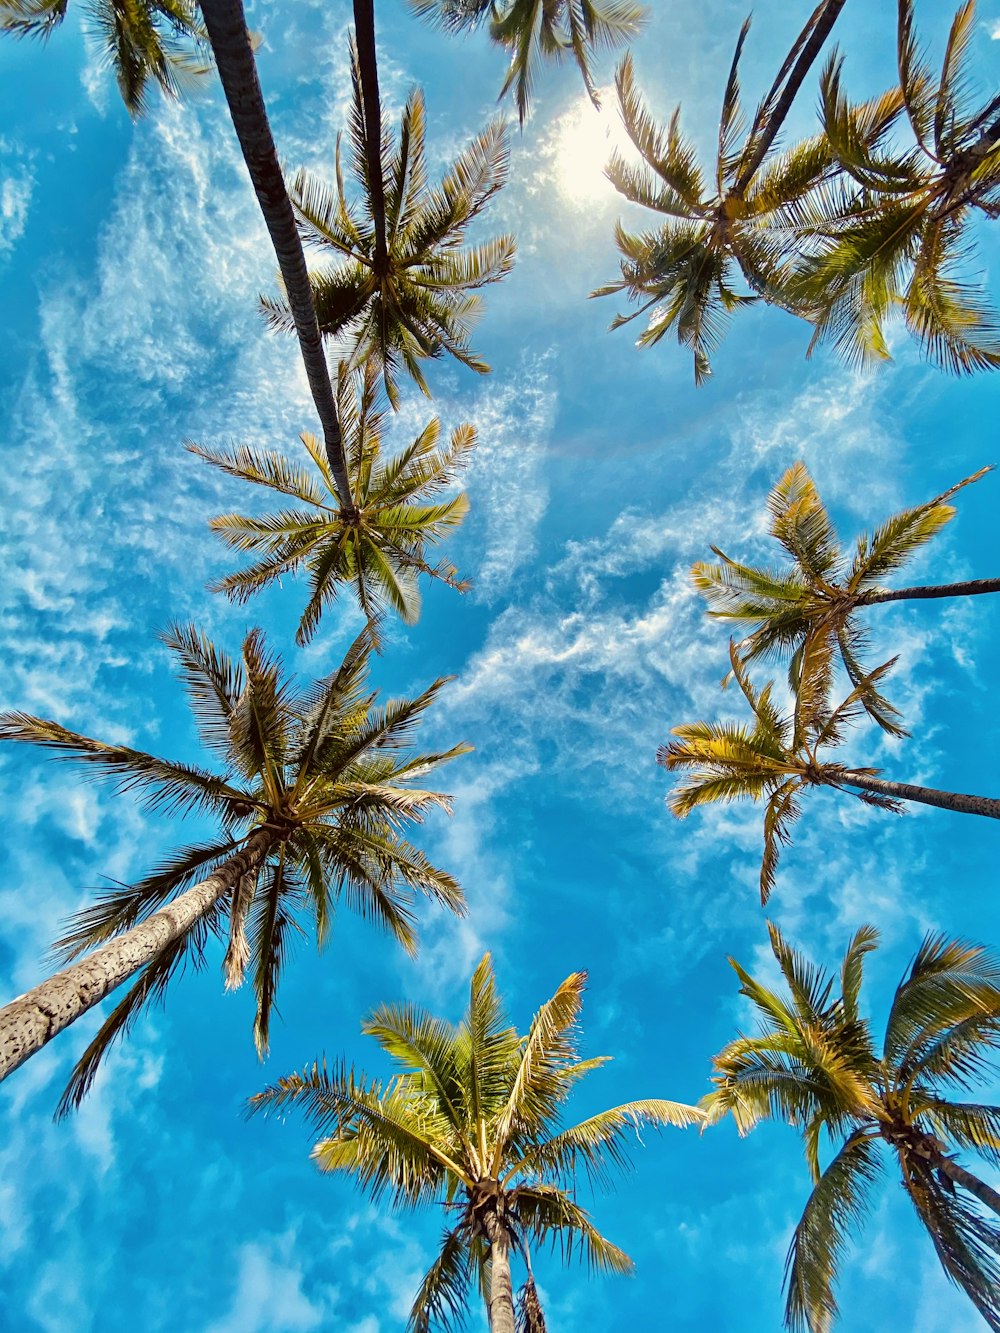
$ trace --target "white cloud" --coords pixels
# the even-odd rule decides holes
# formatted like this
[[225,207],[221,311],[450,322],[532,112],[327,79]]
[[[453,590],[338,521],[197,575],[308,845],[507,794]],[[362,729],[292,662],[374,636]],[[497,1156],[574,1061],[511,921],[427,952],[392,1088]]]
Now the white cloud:
[[25,231],[35,180],[33,168],[23,155],[0,139],[0,258],[10,253]]
[[297,1238],[292,1232],[262,1241],[246,1242],[239,1247],[235,1290],[230,1307],[223,1317],[205,1326],[205,1333],[296,1333],[319,1327],[327,1316],[323,1303],[315,1303],[303,1291],[304,1270],[292,1258]]

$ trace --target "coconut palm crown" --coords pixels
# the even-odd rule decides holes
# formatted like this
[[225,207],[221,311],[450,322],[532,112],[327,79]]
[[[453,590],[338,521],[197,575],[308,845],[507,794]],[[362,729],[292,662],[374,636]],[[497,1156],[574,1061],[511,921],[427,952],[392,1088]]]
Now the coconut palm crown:
[[773,682],[756,689],[733,643],[730,647],[731,672],[752,712],[752,724],[732,722],[697,722],[673,727],[674,740],[659,748],[657,759],[668,771],[682,773],[682,779],[667,798],[671,811],[681,819],[700,806],[739,800],[764,802],[764,847],[760,875],[761,902],[765,904],[772,890],[781,847],[790,843],[792,826],[801,813],[800,797],[806,790],[823,787],[846,792],[870,805],[899,814],[907,801],[1000,819],[1000,799],[950,792],[881,778],[877,768],[847,764],[826,758],[825,750],[844,744],[849,727],[862,715],[868,696],[877,692],[882,679],[895,663],[894,658],[865,677],[837,706],[831,704],[832,647],[829,640],[815,635],[806,640],[792,714],[783,717],[773,696]]
[[391,607],[408,623],[416,621],[421,604],[417,578],[423,573],[463,592],[468,586],[449,562],[429,563],[426,551],[463,520],[469,506],[465,493],[441,497],[453,484],[476,440],[471,425],[457,427],[447,448],[438,449],[440,426],[436,418],[394,458],[382,456],[383,411],[379,410],[377,368],[370,363],[354,375],[341,365],[337,383],[337,407],[349,468],[352,508],[343,509],[323,445],[307,433],[300,437],[310,463],[308,469],[291,463],[283,454],[241,446],[225,451],[188,444],[189,450],[229,474],[264,487],[295,502],[297,507],[259,516],[228,513],[212,519],[211,526],[231,548],[260,557],[253,565],[219,579],[212,587],[241,603],[283,576],[302,570],[309,576],[309,597],[296,636],[301,645],[313,638],[323,612],[344,584],[351,585],[374,633]]
[[599,1233],[574,1196],[578,1173],[602,1183],[609,1168],[628,1165],[627,1142],[642,1124],[685,1126],[703,1120],[697,1108],[663,1100],[635,1101],[597,1114],[567,1129],[559,1123],[563,1107],[577,1080],[606,1061],[603,1057],[580,1060],[578,1022],[586,973],[572,973],[536,1014],[525,1037],[510,1026],[498,995],[490,956],[486,954],[473,975],[467,1012],[457,1028],[412,1005],[383,1005],[362,1025],[401,1070],[386,1082],[341,1066],[329,1070],[324,1063],[280,1080],[250,1100],[250,1112],[301,1110],[321,1137],[312,1154],[322,1171],[346,1171],[375,1199],[387,1196],[396,1210],[442,1202],[452,1213],[437,1257],[422,1281],[410,1313],[410,1331],[460,1327],[472,1285],[477,1283],[487,1303],[493,1333],[514,1333],[514,1313],[510,1273],[511,1251],[528,1257],[530,1245],[553,1244],[566,1260],[581,1255],[597,1270],[629,1272],[629,1257]]
[[919,49],[914,30],[912,0],[899,0],[898,53],[900,100],[913,142],[888,143],[849,101],[843,89],[840,60],[832,61],[821,80],[824,129],[845,181],[828,199],[825,219],[817,218],[815,251],[804,259],[789,287],[790,299],[802,302],[816,329],[812,345],[828,340],[851,363],[864,366],[891,359],[884,331],[886,317],[900,308],[907,328],[931,360],[952,373],[968,373],[1000,366],[1000,319],[975,276],[968,225],[976,213],[991,219],[1000,215],[1000,96],[973,102],[967,56],[976,29],[974,0],[969,0],[957,11],[949,33],[940,77],[936,80]]
[[[887,1153],[895,1154],[903,1186],[930,1237],[946,1275],[968,1295],[991,1329],[1000,1329],[1000,1193],[956,1162],[955,1153],[977,1153],[995,1170],[1000,1167],[1000,1107],[952,1100],[955,1092],[973,1091],[995,1064],[1000,1042],[1000,959],[980,946],[927,935],[892,999],[880,1050],[859,1005],[865,957],[879,942],[876,930],[863,925],[852,938],[836,979],[791,948],[772,924],[771,945],[785,984],[784,994],[758,981],[731,959],[743,993],[753,1004],[760,1027],[758,1035],[737,1037],[714,1059],[716,1089],[701,1103],[713,1121],[731,1113],[743,1135],[764,1119],[783,1119],[802,1133],[813,1188],[792,1238],[786,1265],[786,1326],[795,1333],[828,1333],[838,1313],[834,1289],[849,1238],[866,1221]],[[833,1154],[823,1166],[820,1149],[825,1137]]]
[[448,808],[448,797],[413,783],[429,769],[468,750],[463,744],[439,753],[413,754],[411,734],[445,682],[438,680],[414,699],[395,699],[378,708],[366,682],[372,645],[365,634],[355,641],[340,668],[311,685],[298,689],[269,651],[260,630],[251,630],[235,663],[192,627],[176,627],[164,639],[176,657],[203,744],[217,762],[212,769],[164,759],[122,745],[109,744],[20,712],[0,715],[0,739],[25,741],[55,750],[112,783],[117,792],[137,792],[148,809],[173,815],[205,814],[217,822],[217,831],[171,852],[141,880],[105,889],[94,904],[77,913],[54,949],[69,961],[133,930],[214,871],[228,866],[244,846],[253,846],[252,863],[141,970],[77,1064],[62,1106],[79,1104],[111,1042],[126,1031],[187,964],[202,965],[211,935],[227,941],[223,967],[227,988],[239,987],[249,973],[256,996],[254,1036],[259,1052],[266,1052],[275,994],[294,939],[308,922],[320,948],[328,940],[337,899],[382,927],[411,954],[417,945],[412,901],[419,892],[460,913],[465,905],[459,885],[406,840],[403,832],[434,807]]
[[[312,294],[321,333],[345,340],[353,367],[377,357],[391,405],[398,406],[397,376],[402,367],[429,396],[420,362],[448,354],[481,374],[490,368],[470,347],[471,328],[483,310],[479,289],[502,278],[512,267],[516,245],[510,233],[463,249],[466,231],[507,179],[508,149],[504,124],[496,119],[461,153],[437,187],[429,185],[426,168],[424,100],[420,90],[411,91],[402,114],[398,141],[394,145],[383,123],[381,140],[385,254],[381,256],[373,186],[369,171],[364,112],[357,52],[352,42],[353,107],[349,130],[350,168],[358,198],[348,199],[338,137],[334,186],[301,169],[288,181],[288,189],[303,239],[334,261],[310,272]],[[284,300],[261,299],[271,326],[290,331],[294,323]]]
[[[151,79],[169,96],[175,97],[195,76],[206,73],[205,36],[196,5],[185,0],[92,0],[87,11],[87,25],[102,50],[105,62],[112,67],[124,103],[132,117],[140,116],[147,108],[148,85]],[[65,18],[69,0],[0,0],[0,30],[19,36],[38,36],[46,40]]]
[[[622,254],[621,279],[598,288],[592,296],[624,293],[639,309],[612,320],[612,330],[648,315],[648,323],[636,345],[651,346],[670,333],[693,352],[695,382],[700,385],[711,373],[710,356],[720,342],[733,312],[760,299],[781,303],[790,261],[803,245],[803,226],[814,218],[813,193],[837,171],[829,145],[821,134],[779,153],[771,151],[795,95],[838,14],[844,0],[826,0],[814,12],[789,53],[769,93],[757,108],[748,129],[741,107],[738,68],[750,21],[741,28],[723,98],[714,172],[709,182],[698,163],[693,143],[680,132],[678,107],[665,129],[657,126],[635,87],[631,59],[627,56],[617,71],[616,86],[623,123],[643,162],[635,166],[616,151],[606,173],[623,197],[666,217],[659,229],[631,234],[618,222],[615,239]],[[875,124],[891,112],[887,104],[875,102],[865,112]],[[740,275],[751,291],[736,291]]]
[[[789,686],[797,688],[802,652],[809,635],[833,639],[852,685],[858,688],[869,673],[862,661],[868,637],[856,614],[864,607],[898,600],[955,596],[1000,591],[1000,579],[886,590],[881,581],[898,570],[942,529],[957,512],[949,501],[960,490],[993,470],[986,466],[925,503],[892,514],[872,532],[859,535],[852,556],[841,545],[828,512],[805,465],[799,461],[786,471],[769,495],[770,532],[791,562],[791,566],[751,566],[737,562],[713,545],[721,564],[696,563],[691,570],[692,582],[709,604],[711,616],[748,628],[749,632],[736,646],[744,662],[789,659]],[[903,735],[898,709],[871,687],[860,698],[868,713],[887,733]]]
[[527,115],[540,59],[561,60],[570,55],[578,67],[591,100],[597,105],[598,97],[590,62],[594,49],[618,47],[637,33],[645,18],[646,9],[625,0],[608,0],[600,4],[587,0],[410,0],[413,10],[449,31],[463,31],[486,25],[492,41],[509,53],[510,63],[500,94],[501,99],[512,89],[522,126]]

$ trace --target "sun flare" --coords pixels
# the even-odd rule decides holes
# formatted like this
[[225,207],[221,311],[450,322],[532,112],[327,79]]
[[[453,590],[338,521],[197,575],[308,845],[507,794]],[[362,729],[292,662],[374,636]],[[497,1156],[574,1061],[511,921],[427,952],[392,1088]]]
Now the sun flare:
[[582,98],[557,120],[550,149],[557,188],[564,198],[579,206],[608,202],[615,198],[615,190],[603,173],[615,149],[627,158],[636,154],[622,124],[613,86],[600,89],[600,108],[595,108],[589,99]]

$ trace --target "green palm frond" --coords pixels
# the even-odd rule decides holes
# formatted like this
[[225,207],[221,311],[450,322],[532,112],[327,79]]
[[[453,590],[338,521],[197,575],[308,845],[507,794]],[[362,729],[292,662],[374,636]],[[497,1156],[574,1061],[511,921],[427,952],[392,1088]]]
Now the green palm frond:
[[853,690],[852,696],[831,714],[844,724],[858,704],[888,735],[906,736],[900,713],[878,688],[891,663],[870,670],[862,660],[868,641],[856,614],[860,608],[886,598],[880,583],[901,567],[955,515],[951,497],[992,469],[984,467],[924,504],[903,509],[858,538],[849,562],[812,478],[801,462],[786,471],[768,497],[771,535],[779,542],[791,562],[784,566],[741,564],[714,545],[710,547],[721,563],[697,562],[691,569],[692,584],[705,597],[711,616],[736,622],[749,631],[735,646],[735,655],[744,666],[756,660],[787,659],[790,689],[800,695],[807,649],[822,658],[813,674],[817,687],[807,712],[816,718],[815,737],[836,744],[837,725],[819,723],[816,704],[822,704],[827,672],[824,655],[834,643]]
[[598,1232],[587,1214],[569,1194],[551,1185],[536,1184],[529,1186],[518,1186],[511,1193],[521,1225],[540,1243],[548,1241],[567,1264],[579,1256],[585,1259],[592,1272],[630,1275],[635,1269],[629,1256]]
[[589,95],[596,105],[597,95],[590,62],[594,51],[619,46],[636,34],[644,22],[646,9],[627,0],[541,0],[410,0],[411,7],[420,16],[449,31],[460,31],[486,25],[491,41],[509,56],[509,65],[500,93],[501,99],[512,89],[522,126],[527,115],[540,60],[574,59]]
[[422,1280],[410,1311],[407,1327],[408,1333],[430,1333],[431,1328],[439,1328],[445,1333],[466,1328],[466,1308],[471,1280],[469,1247],[466,1238],[456,1230],[445,1230],[438,1255]]
[[980,1216],[966,1199],[953,1194],[930,1172],[903,1172],[903,1185],[910,1197],[918,1216],[929,1234],[944,1272],[967,1295],[991,1329],[1000,1331],[1000,1227]]
[[[615,318],[610,327],[618,328],[641,316],[649,320],[636,345],[650,346],[671,332],[692,351],[696,384],[702,384],[711,373],[711,357],[723,337],[732,313],[762,298],[808,316],[813,312],[803,292],[788,287],[796,261],[816,247],[811,238],[824,214],[819,200],[837,172],[828,141],[820,135],[780,153],[770,152],[787,109],[779,96],[800,54],[805,62],[797,81],[817,52],[805,57],[804,43],[813,19],[788,57],[768,97],[758,108],[749,129],[740,104],[739,63],[749,28],[749,19],[740,30],[723,97],[714,174],[714,195],[707,188],[692,145],[680,132],[678,108],[665,129],[656,124],[636,88],[631,60],[626,55],[617,72],[616,87],[623,124],[643,162],[637,167],[615,152],[605,173],[625,198],[666,217],[659,231],[633,234],[616,223],[616,239],[621,255],[621,281],[605,284],[590,295],[625,294],[638,310]],[[750,287],[748,294],[737,290],[738,275]]]
[[[940,1088],[949,1082],[967,1086],[990,1070],[1000,1041],[1000,962],[980,946],[928,935],[893,999],[883,1053],[878,1056],[858,1007],[864,956],[876,946],[877,934],[864,926],[852,938],[840,969],[842,995],[834,995],[831,977],[788,947],[773,927],[772,946],[790,993],[790,1003],[735,965],[744,994],[752,999],[762,1020],[761,1035],[734,1039],[715,1059],[715,1091],[702,1101],[710,1121],[732,1113],[742,1134],[766,1118],[785,1119],[802,1133],[814,1186],[792,1240],[786,1266],[786,1326],[801,1333],[825,1333],[838,1314],[833,1287],[851,1234],[864,1223],[870,1206],[869,1193],[881,1173],[877,1150],[884,1144],[897,1153],[905,1187],[931,1237],[946,1274],[968,1294],[992,1328],[996,1325],[996,1296],[1000,1259],[1000,1227],[977,1210],[994,1198],[988,1186],[953,1161],[951,1148],[973,1150],[995,1165],[1000,1163],[1000,1107],[949,1101]],[[821,1170],[819,1144],[824,1135],[839,1144],[831,1162]]]
[[306,574],[310,593],[298,627],[297,642],[307,643],[315,633],[322,615],[345,584],[352,586],[372,630],[376,632],[389,607],[408,624],[418,617],[420,602],[418,575],[426,575],[463,592],[468,586],[448,561],[430,562],[430,550],[463,521],[469,505],[465,493],[438,498],[455,484],[477,438],[469,424],[458,426],[446,446],[440,446],[440,422],[433,420],[393,458],[383,454],[382,433],[384,419],[377,393],[377,367],[371,362],[355,374],[342,362],[337,378],[337,404],[350,466],[353,507],[349,513],[342,510],[324,453],[312,436],[301,437],[312,466],[308,472],[275,453],[244,448],[228,453],[192,446],[192,452],[231,475],[299,500],[307,507],[254,516],[227,513],[212,520],[211,526],[229,546],[259,559],[213,584],[240,604],[285,575]]
[[[905,1078],[922,1070],[926,1061],[932,1073],[936,1061],[959,1060],[963,1037],[963,1025],[972,1019],[973,1028],[964,1041],[977,1043],[976,1023],[983,1024],[977,1042],[981,1045],[992,1031],[992,1045],[1000,1029],[1000,960],[983,947],[936,935],[927,935],[919,948],[906,978],[896,992],[887,1023],[884,1042],[885,1056],[897,1066]],[[947,1039],[955,1028],[951,1043]]]
[[[146,112],[149,82],[155,82],[166,96],[176,97],[211,69],[205,34],[196,7],[187,0],[91,0],[85,21],[99,48],[103,62],[113,69],[122,99],[134,119]],[[0,0],[0,32],[47,39],[65,18],[69,0]]]
[[[428,184],[425,149],[426,120],[421,92],[411,92],[404,109],[398,139],[393,140],[383,124],[382,155],[387,259],[377,252],[374,193],[368,175],[360,88],[355,56],[354,97],[352,106],[350,171],[356,198],[348,198],[338,141],[333,185],[300,170],[288,181],[303,240],[334,260],[309,275],[321,333],[344,341],[348,367],[371,366],[381,374],[390,404],[398,405],[397,374],[402,366],[428,394],[420,363],[448,354],[480,373],[489,368],[470,347],[471,331],[483,305],[475,291],[504,277],[513,265],[516,245],[510,234],[464,247],[466,232],[506,181],[509,156],[505,127],[499,119],[488,125],[458,157],[435,188]],[[284,331],[292,327],[288,304],[280,297],[262,300],[269,324]]]
[[[994,216],[996,178],[992,168],[982,171],[996,148],[996,99],[978,108],[971,103],[966,57],[974,24],[974,4],[965,2],[954,16],[937,82],[916,41],[911,0],[900,0],[898,32],[899,89],[862,106],[852,106],[843,89],[841,60],[831,59],[822,78],[822,111],[825,132],[835,159],[856,187],[813,221],[814,252],[803,256],[788,284],[791,306],[815,323],[814,343],[828,340],[849,361],[865,366],[889,359],[883,321],[900,307],[907,325],[931,360],[957,375],[1000,366],[1000,323],[980,286],[965,277],[974,270],[969,258],[968,223],[973,209]],[[916,143],[913,147],[890,141],[887,133],[904,110]]]
[[786,1263],[787,1298],[785,1324],[794,1333],[828,1333],[838,1314],[833,1288],[848,1241],[848,1231],[861,1226],[867,1218],[870,1206],[869,1192],[882,1175],[876,1144],[867,1132],[860,1131],[850,1137],[826,1169],[813,1189],[793,1236]]

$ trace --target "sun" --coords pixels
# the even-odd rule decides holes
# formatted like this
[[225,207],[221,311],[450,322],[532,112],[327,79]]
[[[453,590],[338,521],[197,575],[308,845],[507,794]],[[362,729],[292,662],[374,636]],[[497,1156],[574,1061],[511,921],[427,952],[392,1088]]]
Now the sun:
[[621,121],[614,88],[609,86],[599,90],[601,108],[597,108],[586,98],[581,98],[555,122],[553,134],[547,147],[557,188],[564,198],[578,207],[610,202],[617,197],[614,188],[604,175],[604,169],[615,150],[627,158],[637,156]]

